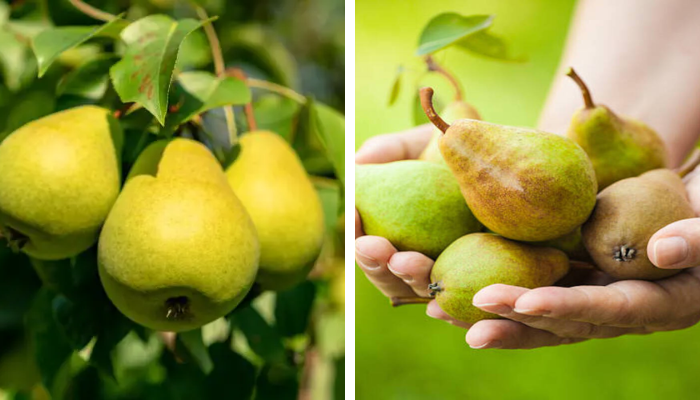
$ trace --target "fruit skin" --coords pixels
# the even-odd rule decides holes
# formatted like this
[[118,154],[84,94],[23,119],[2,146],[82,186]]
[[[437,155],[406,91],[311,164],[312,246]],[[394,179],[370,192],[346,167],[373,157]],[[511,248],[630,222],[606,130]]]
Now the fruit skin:
[[291,287],[303,280],[308,274],[321,250],[325,230],[323,209],[319,197],[300,160],[290,145],[278,135],[267,131],[254,131],[241,136],[241,152],[233,164],[227,169],[226,173],[229,183],[248,211],[257,229],[260,238],[261,250],[260,269],[257,280],[263,290],[283,290]]
[[120,164],[119,155],[123,140],[121,129],[109,110],[94,106],[82,106],[55,113],[29,123],[16,130],[0,144],[0,227],[17,232],[29,239],[21,250],[32,257],[44,260],[58,260],[72,257],[91,247],[97,239],[99,230],[117,197],[120,189]]
[[567,255],[570,260],[588,262],[592,260],[583,243],[581,231],[581,227],[577,227],[575,230],[561,237],[547,241],[537,242],[531,242],[532,245],[543,247],[551,247],[562,251]]
[[[442,111],[441,116],[447,123],[451,123],[457,120],[464,119],[470,119],[481,120],[481,117],[477,110],[468,103],[460,100],[458,100],[451,103]],[[430,141],[419,157],[420,160],[428,161],[446,165],[445,161],[440,152],[438,143],[439,139],[442,135],[442,132],[438,128],[434,128]]]
[[672,171],[664,169],[647,172],[636,178],[623,179],[611,185],[599,193],[597,205],[590,219],[582,226],[582,237],[586,247],[598,268],[615,278],[653,280],[673,276],[682,270],[675,269],[660,269],[653,265],[647,256],[647,244],[652,235],[658,230],[675,221],[695,217],[680,177]]
[[101,233],[98,249],[99,274],[108,297],[123,314],[139,324],[158,331],[183,331],[197,328],[230,312],[244,297],[252,286],[257,272],[260,250],[255,227],[243,206],[232,191],[218,162],[205,146],[188,139],[175,139],[168,144],[163,153],[156,176],[142,175],[132,177],[127,183],[109,215]]
[[595,204],[597,184],[592,165],[584,151],[573,141],[550,133],[520,128],[499,125],[473,120],[459,120],[450,126],[439,141],[440,150],[448,165],[459,182],[464,198],[477,219],[491,230],[507,238],[524,241],[542,241],[554,239],[569,233],[586,221]]
[[601,104],[591,109],[584,107],[575,113],[568,131],[566,135],[580,145],[589,156],[593,165],[600,190],[619,180],[637,176],[647,171],[665,167],[667,163],[664,143],[653,129],[639,121],[618,116],[607,107]]
[[414,160],[407,160],[383,164],[356,165],[356,206],[361,216],[363,229],[366,234],[380,236],[386,238],[400,251],[417,251],[435,260],[453,241],[466,234],[478,231],[483,227],[468,208],[461,194],[458,183],[446,167],[438,164]]
[[472,298],[478,291],[487,286],[498,283],[529,288],[534,288],[551,285],[566,275],[569,269],[569,263],[565,253],[555,249],[533,246],[506,239],[497,235],[486,233],[474,233],[462,237],[449,246],[439,257],[432,268],[430,289],[434,291],[438,306],[452,317],[464,322],[472,324],[483,319],[501,318],[499,316],[483,311],[472,305]]

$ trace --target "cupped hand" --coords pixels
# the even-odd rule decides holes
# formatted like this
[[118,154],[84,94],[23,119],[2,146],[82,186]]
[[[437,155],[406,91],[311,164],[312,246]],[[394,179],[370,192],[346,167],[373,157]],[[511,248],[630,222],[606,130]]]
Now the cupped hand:
[[[548,287],[532,289],[503,285],[491,285],[478,292],[473,299],[473,304],[481,309],[503,316],[505,320],[486,320],[477,322],[466,335],[466,341],[472,348],[497,348],[520,349],[573,343],[592,338],[608,338],[628,334],[643,334],[659,331],[677,330],[692,326],[700,320],[700,238],[700,217],[675,222],[654,233],[648,244],[647,253],[651,261],[659,268],[684,270],[672,277],[652,282],[633,280],[620,281],[601,286],[588,285],[568,287]],[[700,216],[700,170],[697,169],[685,178],[686,188],[696,214]]]

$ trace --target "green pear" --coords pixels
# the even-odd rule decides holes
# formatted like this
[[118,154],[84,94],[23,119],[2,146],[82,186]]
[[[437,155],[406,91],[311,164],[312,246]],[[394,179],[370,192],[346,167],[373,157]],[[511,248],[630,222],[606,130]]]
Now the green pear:
[[[158,331],[183,331],[197,328],[229,313],[245,296],[253,285],[258,267],[260,247],[255,228],[247,212],[230,187],[219,163],[205,146],[192,140],[179,138],[167,143],[154,176],[148,174],[133,176],[125,185],[106,221],[99,239],[98,252],[99,275],[108,297],[125,316],[142,325]],[[152,152],[146,152],[146,157],[152,157]]]
[[417,251],[435,260],[445,248],[458,238],[469,233],[477,232],[483,227],[470,211],[461,194],[458,182],[445,166],[425,161],[413,160],[406,160],[383,164],[356,165],[355,170],[356,185],[355,204],[361,217],[364,232],[369,235],[381,236],[387,239],[400,251]]
[[229,183],[250,214],[259,234],[261,247],[260,269],[257,280],[263,290],[284,290],[300,282],[306,277],[320,253],[324,237],[324,215],[320,199],[300,160],[290,145],[277,134],[266,131],[254,131],[241,136],[241,151],[238,157],[226,172]]
[[[458,100],[449,104],[443,111],[441,115],[444,120],[449,123],[462,119],[469,119],[482,120],[477,110],[468,103],[460,100]],[[442,136],[442,132],[438,128],[434,128],[430,141],[418,158],[421,160],[445,164],[445,161],[440,152],[438,144],[438,139]]]
[[623,179],[612,184],[598,194],[598,201],[594,211],[590,218],[582,227],[582,236],[584,244],[598,268],[617,279],[634,279],[653,280],[668,277],[680,272],[680,269],[662,269],[657,267],[649,260],[646,252],[649,239],[658,230],[675,221],[696,217],[688,199],[686,191],[680,176],[667,168],[650,171],[637,177]]
[[538,242],[531,242],[532,245],[544,247],[549,247],[563,251],[567,255],[569,259],[578,261],[587,262],[591,261],[591,258],[586,249],[582,238],[581,227],[577,227],[575,230],[559,238]]
[[439,256],[432,268],[429,287],[441,309],[454,318],[472,324],[483,319],[499,318],[472,305],[472,298],[481,289],[493,284],[504,284],[530,288],[534,288],[551,285],[566,275],[569,269],[569,263],[565,253],[555,249],[534,246],[509,240],[493,234],[485,233],[475,233],[464,236],[453,243]]
[[491,230],[507,238],[524,241],[543,241],[557,238],[569,233],[586,221],[594,206],[597,187],[594,170],[585,152],[573,141],[557,135],[534,130],[505,126],[474,120],[458,120],[450,126],[435,113],[431,102],[433,91],[429,88],[422,88],[421,93],[422,103],[428,117],[444,134],[439,140],[440,151],[458,181],[467,204],[478,220]]
[[567,136],[576,142],[585,150],[592,162],[598,183],[598,189],[602,190],[611,184],[622,179],[637,176],[647,171],[665,167],[667,163],[667,155],[664,143],[654,130],[642,122],[616,114],[606,106],[594,103],[587,87],[574,70],[570,68],[568,75],[579,85],[583,95],[585,105],[574,114],[568,131]]
[[25,253],[37,259],[48,260],[58,260],[72,257],[86,250],[96,242],[99,230],[118,196],[120,188],[120,154],[123,138],[118,123],[111,115],[109,110],[93,106],[82,106],[55,113],[24,125],[8,136],[0,145],[0,232]]

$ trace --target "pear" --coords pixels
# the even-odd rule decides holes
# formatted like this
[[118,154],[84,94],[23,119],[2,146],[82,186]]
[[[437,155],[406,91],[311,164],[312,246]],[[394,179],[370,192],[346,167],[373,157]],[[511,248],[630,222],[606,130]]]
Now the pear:
[[676,269],[661,269],[654,266],[648,258],[646,252],[648,241],[656,231],[675,221],[696,217],[688,200],[686,191],[680,176],[667,168],[650,171],[638,177],[623,179],[607,187],[598,194],[598,201],[594,211],[589,220],[582,226],[582,236],[584,244],[597,266],[603,271],[617,279],[634,279],[653,280],[668,277],[681,271]]
[[[98,264],[101,281],[109,298],[123,314],[137,323],[157,331],[183,331],[197,328],[229,313],[245,296],[253,285],[258,267],[260,247],[254,225],[245,209],[229,186],[222,168],[206,147],[192,140],[179,138],[167,143],[154,176],[147,174],[132,176],[125,185],[106,221],[100,236],[98,248]],[[152,152],[144,152],[149,158]]]
[[562,251],[567,255],[569,259],[578,261],[587,262],[591,261],[591,258],[586,249],[583,243],[581,227],[577,227],[575,230],[563,236],[558,238],[540,242],[533,242],[530,244],[537,246],[554,248]]
[[260,269],[257,280],[263,290],[284,290],[302,281],[308,274],[321,250],[324,237],[324,216],[320,199],[300,160],[290,145],[277,134],[266,131],[253,131],[241,136],[241,151],[238,157],[226,172],[229,183],[250,214],[259,234],[261,247]]
[[415,159],[382,164],[356,165],[356,206],[361,217],[364,231],[369,235],[381,236],[387,239],[400,251],[417,251],[435,260],[453,241],[466,234],[478,231],[483,227],[470,211],[461,194],[458,182],[445,166]]
[[569,69],[567,74],[578,84],[582,92],[585,105],[574,114],[567,135],[585,150],[592,162],[600,191],[611,184],[622,179],[637,176],[647,171],[666,167],[667,161],[667,155],[664,143],[654,130],[642,122],[616,114],[605,105],[595,104],[586,85],[573,69]]
[[472,324],[483,319],[499,318],[498,316],[481,310],[472,305],[472,298],[478,291],[487,286],[498,283],[529,288],[534,288],[551,285],[566,275],[569,269],[569,263],[565,254],[559,250],[534,246],[509,240],[494,234],[484,233],[475,233],[464,236],[453,243],[439,256],[432,268],[429,287],[441,309],[454,318]]
[[82,106],[55,113],[26,124],[9,135],[0,145],[0,230],[13,246],[34,258],[44,260],[56,260],[70,258],[86,250],[96,242],[99,230],[117,197],[120,189],[120,154],[123,138],[119,125],[107,109],[93,106]]
[[422,105],[428,117],[444,134],[439,140],[440,151],[458,181],[467,204],[478,220],[491,230],[507,238],[523,241],[543,241],[557,238],[569,233],[586,221],[595,204],[597,185],[594,170],[585,152],[571,140],[549,133],[521,128],[498,125],[475,120],[459,120],[450,126],[435,113],[431,102],[433,91],[429,88],[422,88],[421,93]]
[[[449,123],[462,119],[471,119],[480,120],[481,118],[477,110],[468,103],[460,100],[456,100],[448,105],[441,114],[442,118]],[[440,152],[438,144],[438,139],[442,136],[442,132],[438,128],[434,128],[430,141],[419,157],[418,159],[437,163],[444,164],[446,163]]]

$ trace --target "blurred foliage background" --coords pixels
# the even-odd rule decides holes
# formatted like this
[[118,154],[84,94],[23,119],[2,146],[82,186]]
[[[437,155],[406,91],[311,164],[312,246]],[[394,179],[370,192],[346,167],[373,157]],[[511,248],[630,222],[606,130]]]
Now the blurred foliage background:
[[[280,85],[302,94],[306,105],[269,91],[253,89],[253,106],[259,128],[273,130],[291,142],[302,159],[324,205],[327,239],[309,279],[286,292],[254,294],[228,316],[202,328],[203,347],[197,349],[180,334],[177,341],[131,324],[111,306],[98,318],[85,308],[106,306],[106,299],[96,278],[94,255],[89,252],[58,268],[88,300],[75,306],[67,318],[52,290],[44,286],[26,256],[14,254],[0,243],[0,399],[99,399],[145,399],[250,398],[254,392],[257,399],[318,399],[341,398],[344,393],[344,276],[342,206],[343,176],[336,175],[337,165],[343,165],[342,152],[329,154],[309,126],[310,103],[322,110],[321,120],[334,122],[323,129],[332,130],[342,150],[344,95],[344,2],[340,0],[266,0],[250,1],[196,0],[214,17],[227,68],[241,68],[249,77]],[[121,43],[99,38],[63,53],[40,80],[30,41],[40,32],[51,27],[98,25],[103,23],[78,12],[68,0],[0,0],[0,140],[23,124],[54,112],[86,103],[115,108],[120,103],[108,79],[106,67],[117,61]],[[154,14],[166,14],[176,19],[198,18],[188,0],[88,0],[90,5],[133,21]],[[162,132],[150,114],[141,108],[121,120],[125,131],[124,174],[144,146]],[[213,71],[211,50],[203,29],[194,31],[181,46],[175,71]],[[223,113],[219,108],[204,115],[205,129],[216,137],[228,135]],[[95,340],[84,348],[74,342],[89,341],[96,330],[112,346],[100,361],[90,356]],[[240,105],[235,116],[240,133],[248,130]],[[206,377],[197,365],[208,360],[215,367]],[[42,387],[39,369],[54,371],[55,377],[42,376],[47,387]],[[275,365],[267,361],[281,357],[286,361]],[[40,369],[34,361],[35,356],[41,361]]]
[[[392,309],[388,301],[358,271],[356,290],[356,394],[358,399],[397,399],[406,400],[432,398],[515,399],[628,399],[693,398],[700,388],[695,372],[700,351],[700,327],[674,332],[589,341],[574,345],[533,350],[471,350],[464,341],[466,331],[427,317],[423,306],[408,306]],[[413,88],[425,67],[415,53],[420,32],[430,19],[441,12],[456,12],[463,15],[496,14],[492,32],[505,38],[516,54],[525,54],[527,63],[501,63],[452,48],[436,54],[435,59],[455,74],[462,83],[466,100],[478,109],[484,120],[501,124],[534,127],[557,66],[575,4],[574,0],[417,0],[398,4],[390,0],[356,0],[356,148],[371,136],[412,127]],[[452,96],[453,90],[441,76],[421,77],[421,84],[433,86],[437,95]],[[393,106],[387,106],[391,88],[399,64],[406,70],[399,98]]]

